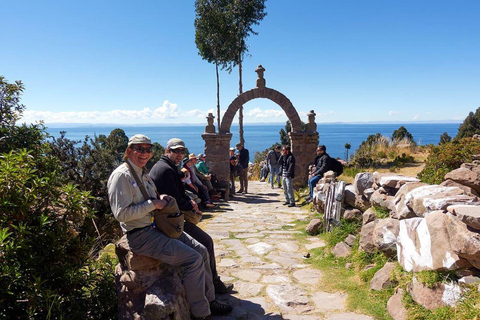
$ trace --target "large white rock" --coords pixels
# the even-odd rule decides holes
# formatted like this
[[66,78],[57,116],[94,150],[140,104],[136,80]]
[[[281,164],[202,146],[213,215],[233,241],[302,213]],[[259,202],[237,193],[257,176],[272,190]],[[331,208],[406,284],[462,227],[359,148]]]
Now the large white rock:
[[406,271],[412,271],[417,272],[425,270],[454,270],[470,265],[466,260],[461,258],[450,245],[450,237],[447,231],[448,217],[441,211],[437,211],[427,214],[427,218],[415,218],[399,220],[400,229],[397,239],[397,253],[398,261]]
[[378,186],[390,188],[399,188],[403,185],[409,182],[419,182],[420,180],[416,178],[399,175],[391,174],[381,174],[377,172],[376,171],[373,175],[374,181]]
[[[448,206],[458,204],[474,204],[478,203],[478,198],[466,195],[465,196],[465,191],[456,187],[445,187],[437,185],[427,185],[416,188],[405,194],[404,198],[396,205],[396,210],[401,211],[401,207],[407,207],[417,216],[424,217],[426,213],[438,210],[445,210]],[[400,204],[402,200],[404,203]]]

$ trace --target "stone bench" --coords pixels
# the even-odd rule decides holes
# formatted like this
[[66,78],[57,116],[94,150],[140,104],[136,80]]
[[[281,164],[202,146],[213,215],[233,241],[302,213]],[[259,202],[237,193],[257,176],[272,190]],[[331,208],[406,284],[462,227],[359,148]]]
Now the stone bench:
[[134,254],[130,249],[126,236],[124,236],[116,243],[115,251],[120,263],[115,267],[115,275],[118,299],[119,303],[119,319],[149,319],[182,320],[190,318],[189,305],[185,296],[185,292],[180,275],[180,269],[145,256]]

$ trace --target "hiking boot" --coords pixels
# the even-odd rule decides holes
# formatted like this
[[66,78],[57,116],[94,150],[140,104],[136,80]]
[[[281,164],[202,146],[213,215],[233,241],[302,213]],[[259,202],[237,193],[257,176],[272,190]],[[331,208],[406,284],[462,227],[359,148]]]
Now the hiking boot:
[[243,193],[243,189],[239,189],[241,190],[237,190],[236,193]]
[[212,315],[216,316],[227,315],[231,313],[233,309],[233,307],[229,305],[219,302],[216,300],[212,300],[214,301],[210,302],[210,310]]
[[213,282],[215,290],[215,293],[221,294],[230,293],[232,290],[234,286],[232,283],[225,283],[221,281],[219,277],[215,279],[214,278]]
[[295,207],[296,206],[295,203],[291,203],[287,206],[290,207]]
[[211,315],[210,315],[203,317],[196,317],[192,315],[191,318],[191,320],[211,320]]
[[283,203],[283,205],[289,205],[290,203],[286,201],[286,202]]

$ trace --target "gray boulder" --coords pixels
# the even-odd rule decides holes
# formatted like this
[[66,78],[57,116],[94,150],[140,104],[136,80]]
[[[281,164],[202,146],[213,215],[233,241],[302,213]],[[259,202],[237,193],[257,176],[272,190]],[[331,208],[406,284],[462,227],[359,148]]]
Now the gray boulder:
[[158,319],[165,320],[170,319],[181,320],[190,318],[190,308],[186,298],[179,269],[151,258],[134,254],[130,249],[125,235],[116,243],[116,253],[120,262],[115,269],[115,278],[119,303],[119,319]]
[[384,253],[388,257],[394,257],[397,253],[397,239],[399,232],[399,220],[394,219],[390,218],[384,219],[379,219],[375,225],[373,233],[373,242],[376,249]]
[[420,180],[416,178],[399,175],[385,173],[383,174],[376,172],[373,175],[374,181],[378,186],[382,187],[393,188],[398,189],[405,184],[411,182],[419,182]]
[[364,225],[377,219],[377,216],[375,210],[372,208],[368,208],[363,214],[363,220],[362,224]]
[[447,211],[458,217],[461,221],[473,229],[480,230],[480,206],[460,205],[453,205],[448,207],[447,206]]
[[415,302],[430,310],[436,309],[440,307],[447,306],[455,306],[458,301],[460,300],[462,292],[461,288],[457,285],[453,283],[441,283],[437,284],[434,288],[429,288],[420,282],[414,277],[412,283],[408,286],[407,290],[410,294]]
[[319,219],[312,219],[309,224],[306,228],[306,232],[310,235],[314,235],[318,234],[323,227],[323,220]]
[[453,187],[457,187],[463,190],[464,190],[466,195],[479,197],[480,196],[478,192],[477,192],[473,189],[472,188],[465,185],[463,185],[455,181],[448,179],[439,184],[441,185],[439,186]]
[[356,194],[362,195],[366,189],[371,188],[373,184],[373,173],[364,172],[356,174],[353,185],[355,190]]
[[404,295],[404,293],[403,289],[399,288],[397,288],[394,295],[388,300],[387,305],[387,309],[391,317],[395,320],[407,320],[408,313],[407,309],[403,306],[402,300]]
[[477,160],[473,163],[465,163],[461,165],[461,167],[446,174],[444,179],[449,179],[454,181],[458,183],[469,187],[473,189],[478,193],[480,193],[480,164]]
[[379,291],[392,286],[394,284],[392,280],[391,279],[391,274],[395,267],[395,264],[391,262],[387,262],[381,269],[376,272],[374,276],[370,282],[370,289],[373,290]]
[[445,224],[449,237],[451,249],[462,258],[466,260],[477,269],[480,269],[480,231],[473,229],[469,229],[467,225],[454,216],[447,215]]

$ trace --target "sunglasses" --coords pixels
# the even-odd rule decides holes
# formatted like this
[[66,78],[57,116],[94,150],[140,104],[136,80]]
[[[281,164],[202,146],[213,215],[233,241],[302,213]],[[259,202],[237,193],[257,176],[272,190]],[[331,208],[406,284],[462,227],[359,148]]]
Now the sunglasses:
[[171,152],[177,154],[185,152],[185,149],[170,149]]
[[137,152],[140,153],[152,153],[153,151],[152,147],[149,147],[145,148],[141,146],[134,146],[133,145],[132,150]]

